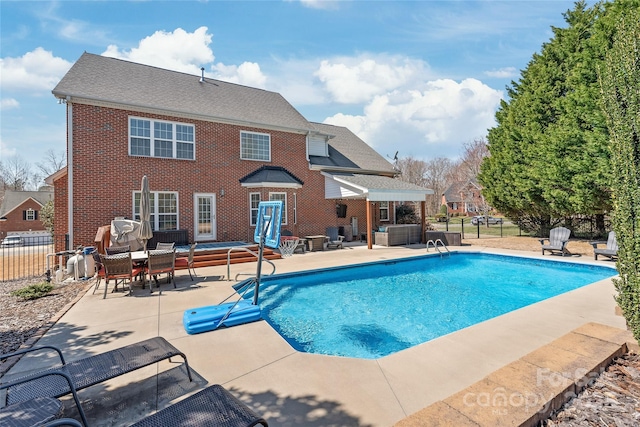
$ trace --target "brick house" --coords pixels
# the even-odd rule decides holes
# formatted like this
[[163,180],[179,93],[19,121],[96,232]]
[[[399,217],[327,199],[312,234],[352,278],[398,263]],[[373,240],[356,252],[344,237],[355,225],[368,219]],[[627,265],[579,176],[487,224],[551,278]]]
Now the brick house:
[[44,226],[41,220],[40,211],[47,202],[54,199],[54,191],[47,189],[40,191],[20,191],[6,190],[4,197],[0,206],[0,239],[4,238],[8,233],[13,234],[22,234],[19,232],[29,232],[46,231]]
[[442,204],[447,206],[448,215],[453,216],[473,216],[483,214],[488,207],[482,195],[482,188],[478,182],[474,180],[469,180],[465,181],[457,181],[451,184],[445,191],[442,196]]
[[[96,55],[84,53],[52,91],[67,108],[67,166],[47,179],[55,188],[55,233],[68,233],[70,245],[92,244],[97,229],[117,217],[138,219],[141,177],[147,175],[152,195],[152,227],[156,230],[187,230],[190,241],[252,241],[258,203],[265,200],[283,200],[285,207],[282,228],[301,236],[323,234],[328,226],[348,227],[357,222],[362,232],[382,221],[392,221],[393,201],[423,200],[430,190],[397,180],[392,165],[346,128],[309,122],[278,93]],[[337,215],[337,206],[346,206],[346,215]]]

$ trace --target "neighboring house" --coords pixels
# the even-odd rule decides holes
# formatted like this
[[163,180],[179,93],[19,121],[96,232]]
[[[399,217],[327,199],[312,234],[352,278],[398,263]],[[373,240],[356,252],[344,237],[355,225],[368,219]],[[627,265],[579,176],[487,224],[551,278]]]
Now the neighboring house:
[[4,237],[8,234],[20,234],[20,232],[25,232],[46,231],[41,220],[40,211],[47,202],[54,199],[54,193],[52,190],[34,191],[20,191],[6,190],[4,198],[0,207],[0,239]]
[[457,181],[450,185],[445,191],[442,196],[442,204],[446,205],[449,215],[473,216],[484,213],[487,207],[481,192],[482,188],[478,182],[474,180],[468,180],[466,181]]
[[[109,224],[116,217],[139,218],[141,177],[147,174],[152,195],[152,227],[156,230],[187,230],[190,241],[253,241],[258,202],[268,200],[281,200],[286,205],[281,227],[301,236],[325,233],[326,227],[359,224],[360,233],[377,221],[392,221],[393,201],[423,200],[430,190],[397,180],[392,165],[346,128],[309,122],[278,93],[96,55],[84,53],[52,91],[67,107],[67,166],[47,179],[55,188],[55,228],[69,234],[69,245],[92,244],[98,227]],[[336,205],[346,205],[346,215],[338,218]]]

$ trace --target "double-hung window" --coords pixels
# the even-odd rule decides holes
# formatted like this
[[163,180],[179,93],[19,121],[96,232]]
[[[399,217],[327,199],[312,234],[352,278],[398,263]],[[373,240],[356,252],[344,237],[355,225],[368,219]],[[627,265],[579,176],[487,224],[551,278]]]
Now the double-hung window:
[[[150,192],[151,221],[153,231],[178,230],[178,192]],[[140,220],[140,203],[141,193],[137,190],[134,194],[134,209],[133,218],[138,221]]]
[[286,226],[287,222],[287,214],[286,193],[275,192],[273,193],[269,193],[269,200],[272,201],[283,201],[282,217],[281,224]]
[[250,193],[250,224],[251,226],[255,226],[257,225],[257,221],[259,206],[259,204],[261,200],[260,193]]
[[271,152],[270,148],[271,142],[269,134],[258,133],[242,131],[240,134],[240,157],[244,160],[253,160],[271,162]]
[[389,202],[387,201],[384,201],[380,202],[379,210],[380,218],[381,221],[389,221]]
[[140,118],[130,117],[129,122],[129,149],[130,155],[135,156],[157,157],[183,159],[189,159],[193,160],[195,157],[195,145],[194,141],[195,125]]
[[28,221],[34,221],[36,218],[36,211],[31,208],[30,208],[25,211],[24,219]]

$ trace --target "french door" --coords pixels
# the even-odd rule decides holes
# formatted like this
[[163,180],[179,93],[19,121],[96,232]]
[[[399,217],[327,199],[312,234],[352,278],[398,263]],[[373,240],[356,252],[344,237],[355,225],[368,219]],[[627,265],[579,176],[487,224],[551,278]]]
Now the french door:
[[217,239],[216,226],[216,204],[215,193],[194,193],[194,206],[195,218],[194,222],[195,228],[194,233],[195,241],[215,240]]

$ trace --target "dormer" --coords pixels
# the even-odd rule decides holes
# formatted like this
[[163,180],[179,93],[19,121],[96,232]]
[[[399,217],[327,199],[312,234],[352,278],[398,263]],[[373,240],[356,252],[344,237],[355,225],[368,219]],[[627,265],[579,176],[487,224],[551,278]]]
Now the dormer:
[[329,135],[317,132],[309,133],[307,137],[307,159],[311,156],[325,157],[329,157],[328,140],[332,137]]

